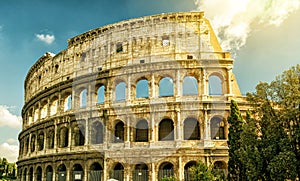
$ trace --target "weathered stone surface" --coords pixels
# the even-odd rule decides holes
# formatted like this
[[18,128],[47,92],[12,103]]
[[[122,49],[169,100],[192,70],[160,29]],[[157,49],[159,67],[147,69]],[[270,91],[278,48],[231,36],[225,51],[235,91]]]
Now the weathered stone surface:
[[[124,180],[137,180],[136,177],[147,174],[146,180],[158,180],[163,170],[173,170],[175,176],[181,180],[185,180],[185,169],[196,161],[201,160],[207,164],[225,168],[228,160],[227,145],[228,124],[226,119],[229,113],[230,99],[236,99],[242,111],[247,109],[247,105],[239,90],[232,71],[234,61],[228,52],[223,52],[209,22],[204,16],[203,12],[191,12],[156,15],[124,21],[89,31],[70,39],[67,49],[55,55],[46,52],[30,69],[25,80],[25,104],[22,111],[23,121],[23,129],[19,136],[20,152],[18,164],[20,180],[49,180],[52,174],[53,179],[80,180],[109,179],[113,170],[123,170]],[[211,78],[217,79],[217,85]]]

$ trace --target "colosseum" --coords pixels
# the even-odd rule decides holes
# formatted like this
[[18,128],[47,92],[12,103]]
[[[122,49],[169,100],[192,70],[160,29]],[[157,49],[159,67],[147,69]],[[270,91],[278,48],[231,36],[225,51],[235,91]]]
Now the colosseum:
[[68,47],[57,54],[45,53],[30,69],[25,79],[25,102],[22,110],[23,126],[19,135],[20,149],[18,161],[18,174],[21,181],[88,181],[95,181],[112,179],[129,181],[160,180],[166,176],[175,176],[179,181],[190,180],[189,168],[200,160],[211,167],[226,171],[228,160],[228,148],[227,143],[228,127],[227,118],[229,114],[230,102],[233,99],[238,102],[241,110],[247,110],[247,104],[240,91],[232,70],[234,61],[229,52],[224,52],[221,47],[208,19],[204,18],[204,12],[186,12],[155,15],[122,21],[91,30],[68,40]]

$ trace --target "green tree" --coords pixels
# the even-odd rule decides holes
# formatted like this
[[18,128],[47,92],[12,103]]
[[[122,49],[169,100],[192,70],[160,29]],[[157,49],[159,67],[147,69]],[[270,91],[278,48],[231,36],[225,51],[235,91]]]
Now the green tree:
[[217,178],[211,171],[203,162],[200,161],[196,163],[196,165],[189,168],[189,171],[191,175],[191,181],[212,181],[217,180]]
[[228,118],[229,127],[228,142],[229,151],[228,172],[228,179],[231,180],[241,180],[244,176],[243,171],[242,164],[239,157],[238,151],[241,145],[241,136],[243,121],[241,114],[236,102],[232,100],[231,102],[230,109],[230,114]]
[[243,169],[242,174],[244,174],[243,179],[246,180],[260,180],[262,166],[261,159],[260,151],[258,146],[259,144],[258,133],[258,129],[256,125],[256,120],[251,118],[251,113],[247,110],[246,119],[242,127],[242,131],[240,137],[241,143],[240,147],[237,151],[237,155],[239,156],[239,159]]
[[253,113],[259,127],[259,137],[257,141],[257,148],[260,154],[262,168],[257,170],[261,173],[261,180],[295,180],[297,176],[300,179],[300,97],[300,64],[284,72],[269,84],[267,83],[259,83],[256,88],[256,92],[247,95],[248,99],[253,107]]

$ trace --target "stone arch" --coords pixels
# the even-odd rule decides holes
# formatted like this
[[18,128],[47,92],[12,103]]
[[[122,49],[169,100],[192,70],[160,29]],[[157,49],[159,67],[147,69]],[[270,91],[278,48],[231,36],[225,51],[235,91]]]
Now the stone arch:
[[103,104],[105,100],[105,86],[104,84],[100,84],[97,86],[96,99],[97,97],[96,101],[97,99],[97,104]]
[[125,140],[124,141],[125,137],[125,123],[124,125],[123,121],[119,120],[117,120],[115,125],[114,128],[114,143],[123,143]]
[[116,163],[112,170],[111,170],[110,174],[110,178],[112,178],[116,179],[120,181],[123,181],[124,179],[124,166],[120,163]]
[[213,116],[210,121],[210,127],[211,139],[226,139],[225,134],[225,123],[223,118],[218,116]]
[[173,177],[174,175],[174,165],[170,162],[164,162],[159,165],[158,174],[158,180],[160,181],[162,178],[167,177]]
[[91,126],[91,144],[102,144],[104,140],[104,128],[103,124],[99,121],[95,121]]
[[68,127],[64,126],[62,126],[61,128],[60,126],[59,133],[58,137],[59,147],[64,148],[64,147],[68,147],[69,142],[68,139],[69,135],[69,131]]
[[120,81],[116,83],[115,92],[115,101],[125,101],[126,99],[126,82],[124,81]]
[[223,74],[222,74],[218,72],[214,72],[209,75],[208,80],[209,95],[223,95],[225,93],[225,89],[224,82],[225,78],[224,78]]
[[44,140],[45,136],[43,131],[41,131],[38,133],[37,142],[38,151],[40,151],[44,149]]
[[86,108],[87,104],[88,96],[88,92],[87,88],[81,88],[79,93],[79,108]]
[[148,98],[149,96],[149,83],[148,79],[144,78],[139,79],[136,83],[136,98]]
[[53,149],[54,147],[54,136],[55,132],[54,134],[54,128],[52,127],[47,129],[47,134],[46,132],[47,135],[47,139],[46,137],[47,141],[46,139],[47,148],[49,149]]
[[27,177],[28,173],[27,172],[27,168],[24,168],[23,177],[23,181],[27,181]]
[[213,165],[212,172],[221,177],[221,179],[226,180],[228,173],[227,163],[224,161],[215,161]]
[[59,97],[55,96],[50,100],[50,116],[52,116],[56,114],[57,114],[58,108],[58,98]]
[[187,77],[186,75],[183,79],[182,94],[185,95],[198,95],[198,80],[193,76],[188,75]]
[[36,172],[35,177],[36,175],[35,179],[36,177],[36,181],[42,181],[42,170],[41,166],[39,166],[36,168]]
[[30,167],[28,174],[28,179],[29,181],[33,181],[34,174],[33,167]]
[[197,162],[195,161],[190,161],[186,163],[184,167],[184,180],[187,181],[191,180],[191,175],[190,168],[192,168],[192,167],[197,165]]
[[42,101],[41,103],[40,118],[42,119],[47,117],[48,115],[48,101],[46,100]]
[[81,164],[77,163],[73,165],[72,170],[72,177],[73,179],[71,180],[78,181],[82,181],[84,178],[84,170]]
[[134,171],[133,169],[132,175],[133,179],[131,180],[138,181],[148,181],[149,179],[149,169],[147,165],[148,164],[146,164],[142,162],[140,163],[139,163],[134,166]]
[[64,109],[62,110],[67,111],[68,111],[72,109],[72,94],[70,93],[66,93],[64,97],[63,98],[64,104],[63,102]]
[[52,181],[53,179],[53,169],[51,165],[48,165],[46,168],[45,173],[46,177],[46,181]]
[[30,146],[31,150],[29,151],[34,152],[36,148],[35,149],[36,145],[36,135],[34,134],[31,135]]
[[135,127],[135,141],[138,142],[148,142],[149,138],[149,126],[147,120],[143,119],[142,119],[138,121]]
[[83,124],[79,123],[75,123],[72,128],[72,141],[74,146],[83,146],[85,143],[85,126]]
[[159,137],[158,140],[161,141],[167,141],[174,140],[174,123],[172,119],[164,118],[166,119],[164,119],[160,121],[158,130],[159,134],[158,133]]
[[184,121],[183,127],[184,133],[184,140],[200,140],[200,135],[201,135],[200,131],[200,127],[199,122],[197,119],[193,118],[186,118]]
[[90,170],[89,173],[89,180],[94,181],[104,180],[103,177],[103,167],[97,162],[93,162],[95,163],[91,164],[89,170]]
[[67,172],[67,168],[66,168],[65,164],[61,163],[63,164],[61,164],[57,167],[58,179],[60,181],[65,181],[66,179]]
[[173,96],[174,94],[174,83],[172,78],[170,77],[164,77],[160,79],[159,84],[159,96],[162,97]]
[[34,111],[33,122],[39,121],[37,120],[40,118],[40,114],[39,103],[37,103],[34,107]]
[[25,154],[27,154],[29,150],[30,140],[28,135],[25,139],[25,146],[24,151],[25,149]]

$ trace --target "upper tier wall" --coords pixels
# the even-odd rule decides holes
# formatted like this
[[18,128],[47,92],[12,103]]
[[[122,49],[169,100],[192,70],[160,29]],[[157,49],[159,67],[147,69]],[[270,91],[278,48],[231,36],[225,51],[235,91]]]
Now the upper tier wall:
[[25,81],[25,103],[45,89],[60,83],[79,76],[94,73],[100,70],[108,70],[118,68],[124,68],[128,66],[133,66],[141,61],[145,63],[153,63],[157,62],[183,60],[192,58],[198,60],[200,65],[202,60],[228,60],[232,61],[228,52],[223,52],[208,20],[204,16],[204,12],[190,12],[188,13],[176,13],[151,16],[128,20],[98,28],[72,38],[68,42],[68,48],[55,55],[48,53],[44,55],[32,66],[27,75]]

